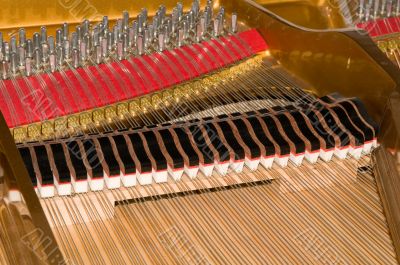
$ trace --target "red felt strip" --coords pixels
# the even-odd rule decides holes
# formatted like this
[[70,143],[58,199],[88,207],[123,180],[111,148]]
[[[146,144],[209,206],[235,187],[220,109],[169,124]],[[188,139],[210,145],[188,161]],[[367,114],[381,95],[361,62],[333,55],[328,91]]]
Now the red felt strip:
[[[225,49],[231,54],[232,62],[240,60],[242,58],[242,52],[240,48],[230,39],[226,38],[221,38],[221,43],[223,43]],[[248,56],[244,57],[245,58]]]
[[400,19],[397,17],[392,17],[388,18],[382,18],[371,21],[356,24],[357,28],[364,29],[371,37],[375,37],[382,36],[390,34],[399,33],[400,31]]
[[203,43],[203,45],[207,47],[209,46],[211,50],[213,50],[218,53],[220,54],[220,58],[222,59],[221,66],[223,66],[235,61],[236,60],[232,53],[226,46],[222,41],[212,40],[213,41]]
[[[113,77],[106,81],[111,83],[112,90],[110,88],[110,92],[113,96],[116,102],[125,99],[129,97],[129,94],[125,92],[126,85],[122,82],[122,78],[120,76],[115,70],[117,67],[115,63],[114,63],[109,66],[105,64],[100,64],[98,70],[98,71],[102,77],[114,76]],[[112,72],[110,68],[114,69]]]
[[[179,78],[183,80],[184,81],[190,79],[190,75],[189,71],[186,66],[187,65],[182,64],[180,60],[170,51],[166,51],[163,53],[173,64],[173,66],[175,66],[177,71],[179,72],[181,76]],[[177,83],[180,81],[176,80]]]
[[80,75],[83,80],[87,81],[87,83],[88,87],[94,96],[94,98],[98,98],[98,102],[96,102],[97,107],[105,105],[108,99],[106,98],[103,86],[99,83],[101,82],[95,80],[91,74],[91,71],[87,68],[81,68],[77,69],[77,74]]
[[[219,39],[174,49],[137,58],[132,57],[126,60],[111,63],[65,71],[65,74],[58,73],[44,74],[14,81],[5,79],[2,93],[3,97],[0,101],[0,107],[9,126],[14,127],[67,115],[104,106],[157,91],[165,88],[197,77],[227,66],[235,62],[267,49],[265,41],[257,31],[253,29],[230,36],[226,36]],[[32,91],[52,104],[34,105],[36,98],[31,96]]]
[[[257,30],[254,29],[238,33],[238,38],[240,38],[243,42],[243,43],[247,44],[250,49],[251,49],[253,53],[256,53],[261,52],[267,49],[267,45],[265,41],[262,37]],[[234,36],[232,39],[236,39]]]
[[181,74],[178,69],[165,54],[160,53],[156,53],[155,55],[154,53],[154,57],[157,61],[158,67],[160,68],[165,67],[164,69],[168,71],[168,75],[170,79],[171,85],[178,83],[179,83],[180,78],[179,77]]
[[124,60],[120,62],[126,67],[126,68],[132,76],[135,81],[136,79],[136,82],[134,88],[134,92],[132,93],[133,97],[140,95],[140,93],[146,93],[146,87],[144,82],[137,72],[135,70],[132,63],[132,59],[127,59],[129,60]]
[[92,93],[87,85],[87,81],[81,78],[73,71],[68,71],[65,73],[65,77],[68,78],[72,86],[76,89],[85,105],[86,106],[92,105],[97,106],[97,102],[99,101],[98,97]]
[[[15,115],[13,116],[16,118],[11,121],[15,120],[20,124],[26,124],[27,122],[27,118],[25,114],[25,106],[22,105],[22,99],[23,98],[18,95],[17,90],[14,86],[12,82],[8,80],[4,82],[5,87],[10,97],[11,101],[12,102],[8,102],[13,105],[14,109],[14,111],[10,110],[11,115]],[[6,106],[1,106],[2,110],[6,108]],[[8,125],[11,120],[6,120]]]

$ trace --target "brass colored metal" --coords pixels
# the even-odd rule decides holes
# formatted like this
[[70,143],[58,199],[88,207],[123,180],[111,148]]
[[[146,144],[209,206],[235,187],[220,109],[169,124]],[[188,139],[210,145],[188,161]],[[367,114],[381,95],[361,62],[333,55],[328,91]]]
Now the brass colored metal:
[[[34,189],[26,168],[18,151],[3,116],[0,113],[0,165],[3,183],[2,187],[4,195],[0,200],[0,229],[7,231],[1,235],[8,238],[9,248],[10,253],[6,253],[14,260],[9,264],[66,264],[49,225]],[[29,217],[25,217],[30,225],[26,226],[22,219],[21,215],[12,204],[8,203],[8,196],[11,192],[15,193],[20,192]],[[37,128],[33,127],[29,127],[28,132],[37,133]],[[40,240],[45,240],[45,245],[40,244]]]
[[41,135],[42,135],[41,129],[41,125],[37,124],[33,124],[35,125],[31,125],[27,127],[27,133],[29,138],[34,139],[40,136]]
[[128,103],[122,103],[117,105],[117,115],[118,115],[120,119],[123,119],[128,113],[129,115],[129,107]]
[[400,48],[400,39],[398,35],[399,34],[392,34],[388,35],[382,36],[375,38],[374,39],[374,40],[381,51],[396,65],[400,68],[400,60],[399,56]]
[[86,126],[93,122],[92,115],[93,117],[92,113],[86,112],[81,114],[80,115],[79,117],[80,121],[80,125],[82,126]]
[[400,208],[399,204],[400,196],[398,191],[400,188],[400,119],[397,117],[400,112],[400,93],[395,93],[389,98],[383,121],[381,125],[380,139],[381,145],[374,153],[374,169],[375,177],[387,220],[397,257],[399,263],[400,261]]
[[[106,107],[105,110],[105,116],[106,120],[110,122],[116,117],[117,117],[117,115],[116,106],[111,106],[113,107],[109,106],[111,107]],[[77,126],[79,126],[78,124]]]
[[346,11],[350,13],[351,18],[353,12],[356,9],[350,5],[353,3],[347,3],[343,1],[321,0],[256,0],[254,1],[288,21],[294,24],[312,29],[342,28],[349,26],[349,21],[347,21],[343,15]]
[[67,119],[67,124],[68,128],[72,129],[80,126],[79,119],[79,115],[75,114],[75,115],[68,116]]
[[104,110],[102,109],[98,109],[100,110],[94,110],[93,113],[93,120],[95,124],[99,124],[100,122],[104,120]]

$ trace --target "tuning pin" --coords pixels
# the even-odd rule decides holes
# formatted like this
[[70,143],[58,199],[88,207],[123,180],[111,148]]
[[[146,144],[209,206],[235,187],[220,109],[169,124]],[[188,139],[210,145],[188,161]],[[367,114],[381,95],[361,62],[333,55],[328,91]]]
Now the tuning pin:
[[61,29],[57,29],[56,32],[56,45],[57,47],[61,47],[62,45],[63,40],[62,31]]
[[[107,34],[108,33],[109,25],[109,21],[108,16],[104,16],[102,20],[103,27],[104,31],[104,34]],[[128,18],[129,20],[129,16],[128,14]]]
[[386,8],[386,2],[388,1],[384,0],[379,2],[381,2],[380,10],[379,13],[380,17],[384,17],[385,16]]
[[148,16],[148,10],[146,8],[142,8],[141,13],[143,17],[144,21],[144,26],[148,25],[147,24]]
[[10,64],[11,72],[14,74],[18,73],[17,72],[18,67],[17,66],[17,54],[15,53],[11,53],[10,58]]
[[102,60],[102,55],[101,46],[99,45],[97,45],[94,47],[95,59],[96,64],[100,64]]
[[118,60],[122,60],[124,57],[123,52],[124,54],[123,49],[123,42],[124,41],[120,40],[117,45],[117,56]]
[[34,50],[39,49],[40,49],[40,34],[38,33],[34,33],[33,36],[33,46]]
[[199,13],[199,5],[198,1],[195,0],[192,2],[191,11],[193,11],[195,17],[197,17]]
[[109,30],[107,27],[106,29],[103,23],[100,23],[99,26],[99,35],[102,40],[103,37],[104,39],[107,34],[108,34]]
[[164,25],[164,30],[163,34],[164,42],[165,44],[169,43],[170,37],[170,33],[168,24],[166,25]]
[[128,11],[123,11],[122,27],[123,32],[126,32],[128,30],[129,22],[129,15]]
[[172,12],[171,16],[172,24],[173,32],[175,32],[178,26],[179,20],[178,11],[179,10],[175,7]]
[[371,13],[372,5],[370,2],[371,1],[368,1],[365,8],[364,21],[368,21],[371,17]]
[[209,6],[205,6],[207,7],[205,8],[203,16],[204,16],[205,20],[206,27],[208,27],[209,23],[210,25],[211,19],[211,12]]
[[126,54],[128,51],[128,46],[129,42],[128,37],[128,33],[124,33],[122,36],[122,44],[123,56],[125,59]]
[[96,26],[93,30],[93,45],[95,46],[99,45],[100,39],[99,32],[99,28],[97,27]]
[[113,41],[114,35],[112,32],[108,32],[107,41],[107,49],[109,53],[111,53],[113,49],[114,39]]
[[164,21],[166,14],[166,7],[164,5],[160,5],[158,12],[159,14],[160,25],[161,25],[165,22]]
[[154,36],[156,35],[154,27],[152,24],[149,24],[147,30],[148,28],[148,45],[149,47],[153,45],[155,37]]
[[21,68],[22,67],[25,65],[25,48],[23,47],[18,47],[18,64]]
[[379,1],[374,1],[373,14],[373,19],[376,19],[378,17],[379,9]]
[[217,18],[214,20],[213,31],[213,35],[214,37],[218,37],[220,33],[220,20],[221,19]]
[[148,48],[150,44],[150,33],[148,29],[146,29],[148,28],[144,29],[144,33],[143,35],[144,41],[144,45],[145,49],[149,49]]
[[25,47],[26,43],[26,34],[25,29],[21,28],[20,30],[19,28],[19,46],[24,47]]
[[139,35],[137,38],[137,50],[139,56],[140,54],[140,56],[144,54],[144,40],[143,35]]
[[0,65],[1,65],[1,73],[2,79],[7,79],[8,77],[9,69],[9,65],[7,61],[2,61]]
[[184,40],[188,39],[189,35],[189,23],[186,21],[184,21],[183,24],[183,38]]
[[131,27],[133,26],[129,27],[128,32],[128,46],[132,48],[134,46],[135,40],[135,32],[133,27]]
[[80,53],[81,59],[82,61],[86,61],[87,59],[87,45],[85,41],[82,41],[80,45]]
[[201,36],[204,36],[206,32],[207,26],[207,21],[206,23],[207,17],[205,14],[204,17],[203,15],[200,19],[200,22]]
[[26,57],[31,58],[33,58],[33,53],[34,49],[33,48],[33,44],[32,40],[28,39],[26,43]]
[[171,19],[167,19],[166,22],[167,30],[166,34],[170,35],[172,32],[172,23]]
[[177,8],[178,16],[179,21],[181,21],[183,14],[183,4],[180,2],[178,2],[176,8]]
[[34,52],[34,56],[35,68],[39,70],[41,67],[42,59],[41,55],[41,51],[39,49],[35,49]]
[[57,54],[53,53],[49,55],[49,62],[50,70],[51,72],[55,72],[56,68],[56,55]]
[[25,60],[25,72],[26,76],[31,76],[32,72],[32,59],[28,57]]
[[160,33],[158,37],[158,50],[159,52],[163,52],[165,49],[165,37],[164,33]]
[[393,12],[393,16],[397,16],[396,17],[400,15],[400,0],[396,0],[395,6],[394,10],[395,9]]
[[88,21],[87,19],[83,21],[82,26],[82,30],[83,36],[89,33],[90,24],[89,19]]
[[64,23],[62,26],[63,39],[64,41],[69,39],[69,27],[68,23]]
[[65,40],[63,44],[64,58],[68,60],[69,58],[70,60],[71,51],[70,42],[69,40]]
[[56,60],[58,67],[62,67],[62,66],[64,62],[64,53],[65,55],[64,48],[61,46],[57,48],[56,55]]
[[141,33],[142,33],[142,32],[144,28],[144,19],[142,14],[139,14],[137,17],[138,28],[138,32]]
[[4,60],[9,61],[10,59],[10,49],[9,44],[8,42],[4,42],[3,44],[4,50]]
[[224,19],[222,15],[220,15],[218,16],[219,22],[219,30],[218,35],[222,35],[224,31]]
[[49,36],[48,38],[48,42],[49,54],[54,54],[55,52],[55,45],[54,38],[53,36]]
[[43,43],[41,46],[42,61],[43,63],[47,63],[49,54],[49,48],[47,43]]
[[193,11],[190,11],[187,17],[188,19],[188,21],[190,29],[194,29],[196,24],[196,20],[195,15]]
[[201,42],[202,40],[203,31],[202,30],[202,26],[200,22],[198,25],[197,23],[196,36],[196,42]]
[[213,7],[213,0],[207,0],[207,4],[206,5],[211,8]]
[[178,47],[181,47],[183,45],[184,35],[184,31],[183,29],[179,29],[178,34]]
[[[157,33],[160,26],[160,21],[158,16],[157,15],[153,17],[152,26],[153,24],[155,34]],[[155,35],[154,37],[156,37]]]
[[149,39],[151,43],[153,41],[155,32],[154,28],[155,27],[151,24],[148,25],[149,35]]
[[47,30],[45,26],[42,26],[40,32],[41,32],[40,35],[40,43],[42,44],[47,42]]
[[82,40],[83,34],[82,28],[79,24],[77,27],[76,25],[76,30],[75,30],[77,38],[78,43],[79,45]]
[[237,13],[235,12],[236,13],[232,13],[231,22],[231,31],[232,33],[236,33],[237,31]]
[[[91,39],[89,35],[85,35],[83,41],[84,43],[85,41],[85,51],[87,57],[88,55],[89,57],[90,53],[92,46]],[[81,51],[82,53],[82,50]]]
[[79,48],[78,36],[76,32],[73,32],[71,35],[71,46],[72,50],[76,49],[80,49]]
[[15,36],[13,36],[12,38],[11,36],[10,43],[10,52],[13,53],[17,53],[17,41]]
[[138,23],[136,20],[132,22],[132,27],[136,35],[139,33],[138,27]]
[[116,24],[113,28],[113,45],[116,45],[117,41],[118,43],[119,37],[119,30],[117,25]]
[[387,0],[386,3],[386,17],[391,17],[393,13],[393,0]]
[[358,11],[358,19],[361,21],[364,17],[364,8],[366,8],[365,3],[365,1],[364,0],[360,0],[359,2]]
[[108,36],[107,36],[101,40],[101,47],[102,57],[104,58],[108,57],[108,49],[107,45],[108,41]]
[[223,26],[225,22],[225,8],[223,7],[221,7],[219,12],[219,16],[222,24]]
[[0,52],[3,57],[4,50],[3,47],[3,35],[0,31]]

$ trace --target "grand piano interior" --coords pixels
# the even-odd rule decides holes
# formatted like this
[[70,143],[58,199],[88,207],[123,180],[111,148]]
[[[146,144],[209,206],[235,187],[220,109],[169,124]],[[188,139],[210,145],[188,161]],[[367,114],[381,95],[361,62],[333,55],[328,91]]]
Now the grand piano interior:
[[378,12],[366,3],[335,3],[320,1],[254,1],[247,0],[181,1],[54,1],[16,1],[3,3],[0,19],[1,36],[0,41],[0,208],[0,264],[398,264],[400,255],[398,146],[400,69],[396,66],[396,32],[360,30],[391,21],[397,26],[396,4],[379,5]]

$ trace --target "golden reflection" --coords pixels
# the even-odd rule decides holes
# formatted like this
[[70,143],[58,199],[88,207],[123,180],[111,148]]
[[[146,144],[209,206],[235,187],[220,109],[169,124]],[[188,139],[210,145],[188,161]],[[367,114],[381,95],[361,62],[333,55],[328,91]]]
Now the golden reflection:
[[[343,28],[347,26],[346,21],[342,14],[346,11],[334,0],[262,0],[256,0],[256,2],[274,13],[291,22],[297,25],[309,28],[316,29],[339,28]],[[346,7],[348,11],[352,8]]]

